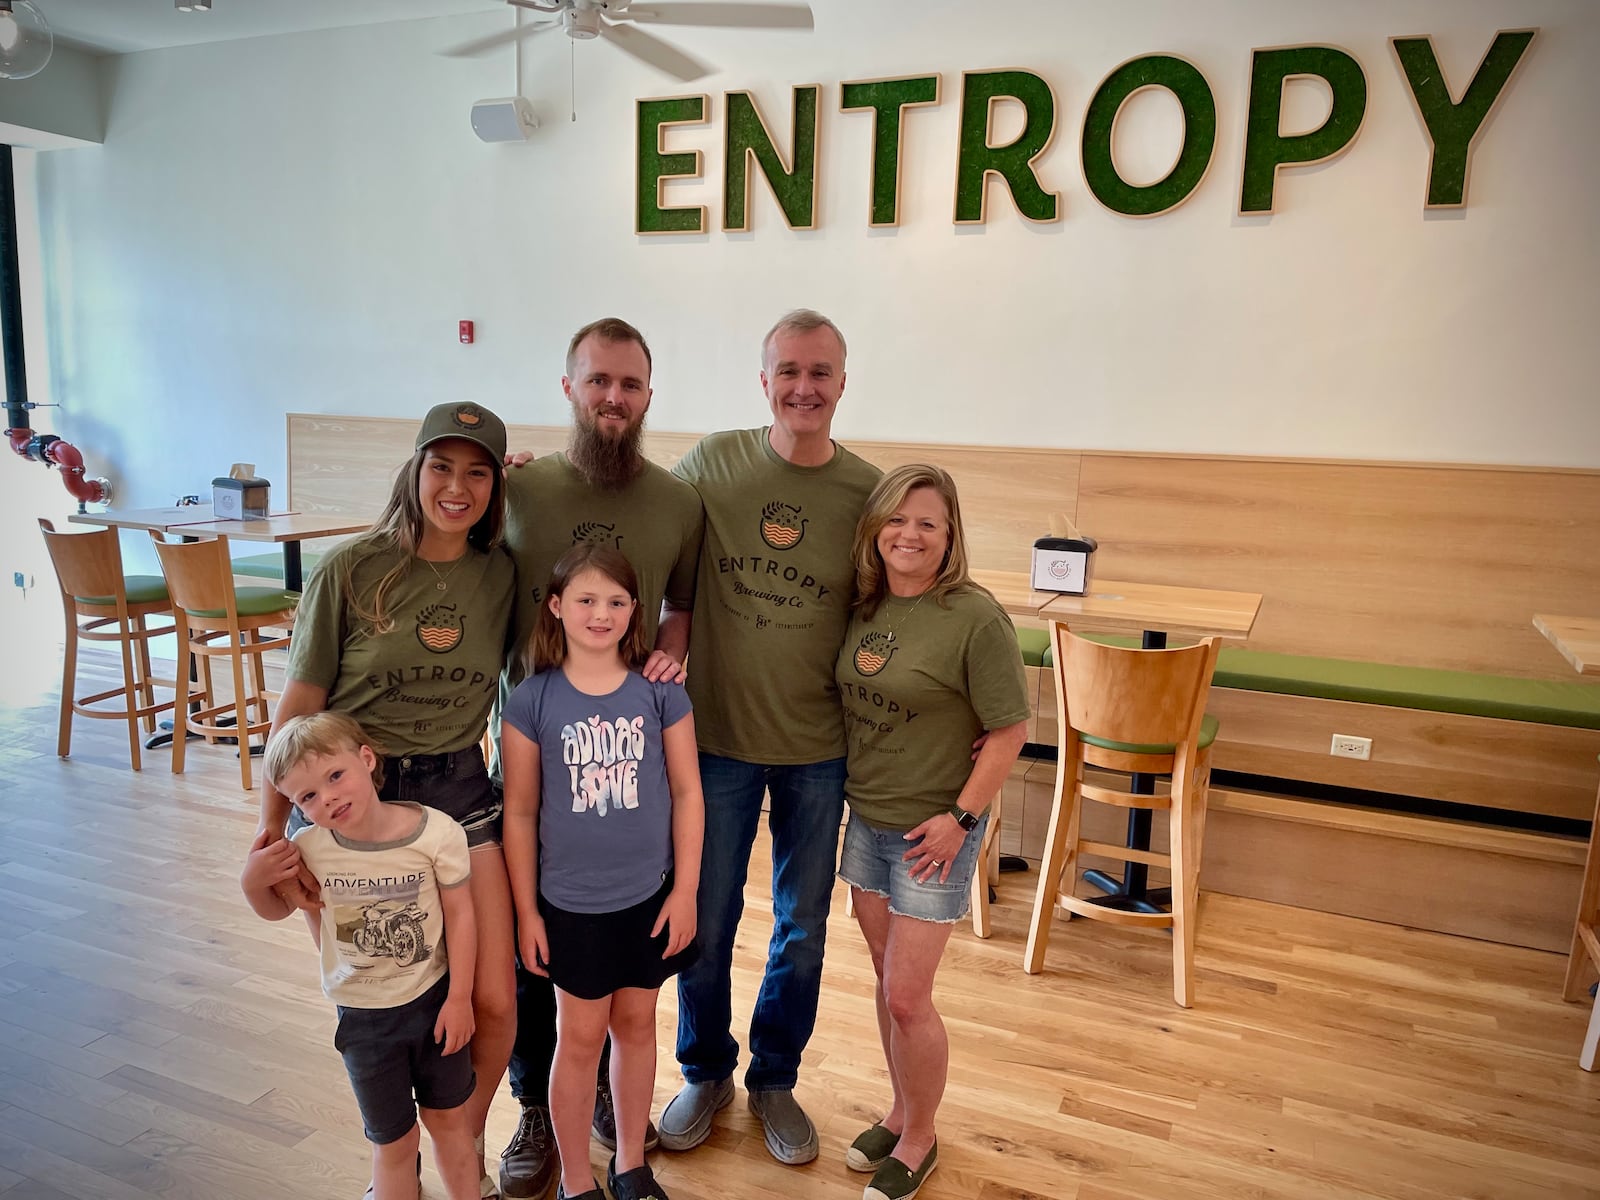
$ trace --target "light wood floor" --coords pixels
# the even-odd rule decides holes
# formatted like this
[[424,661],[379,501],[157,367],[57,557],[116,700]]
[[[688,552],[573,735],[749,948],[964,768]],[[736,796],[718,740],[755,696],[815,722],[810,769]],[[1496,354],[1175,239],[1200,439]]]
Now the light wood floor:
[[[1019,963],[1034,876],[1005,876],[989,943],[960,928],[946,957],[937,994],[953,1040],[950,1087],[941,1115],[942,1163],[922,1195],[990,1200],[1240,1200],[1600,1197],[1600,1078],[1575,1066],[1587,1012],[1560,1000],[1560,957],[1223,897],[1207,897],[1200,934],[1198,1004],[1188,1013],[1171,1005],[1167,941],[1080,921],[1056,927],[1045,975],[1024,976]],[[357,1200],[367,1179],[366,1154],[303,927],[258,922],[237,893],[239,859],[256,819],[229,748],[191,745],[188,775],[172,777],[164,754],[131,773],[120,726],[79,720],[71,760],[55,757],[55,705],[36,653],[0,672],[0,1144],[0,1200],[278,1200]],[[654,1160],[675,1200],[859,1196],[865,1180],[842,1167],[842,1150],[885,1101],[884,1077],[872,1013],[870,965],[857,932],[836,902],[821,1016],[798,1090],[822,1134],[821,1159],[800,1170],[770,1160],[741,1096],[701,1150]],[[735,1008],[747,1012],[771,922],[759,860],[739,952]],[[490,1146],[503,1145],[515,1118],[509,1096],[492,1113]],[[670,1053],[662,1053],[657,1105],[676,1088]],[[675,1001],[661,998],[661,1045],[671,1047]],[[443,1195],[430,1165],[426,1194]]]

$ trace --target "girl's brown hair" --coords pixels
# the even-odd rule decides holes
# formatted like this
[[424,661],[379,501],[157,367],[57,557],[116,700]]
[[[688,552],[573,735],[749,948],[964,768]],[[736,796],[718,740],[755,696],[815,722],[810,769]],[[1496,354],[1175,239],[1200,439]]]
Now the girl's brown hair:
[[905,464],[884,475],[867,500],[857,526],[852,551],[856,574],[855,606],[865,620],[871,619],[889,592],[884,565],[876,544],[879,534],[915,488],[931,488],[944,501],[950,540],[939,571],[928,592],[942,607],[948,607],[947,596],[966,587],[985,591],[969,578],[968,556],[956,487],[952,477],[940,467],[927,464]]
[[[341,589],[351,606],[358,622],[373,636],[390,632],[395,625],[386,603],[391,592],[410,571],[425,529],[420,498],[419,483],[429,447],[422,447],[399,469],[386,505],[373,527],[353,543],[353,552],[342,557]],[[505,486],[502,463],[493,463],[493,486],[485,514],[470,528],[467,538],[469,551],[488,551],[501,543],[504,528]],[[359,595],[353,583],[354,569],[371,556],[399,551],[401,559],[378,581],[370,596]]]
[[567,650],[565,631],[560,620],[550,608],[550,598],[562,596],[575,578],[586,571],[598,572],[627,592],[634,603],[628,626],[618,646],[624,664],[631,670],[641,670],[651,652],[646,640],[636,572],[625,555],[613,548],[590,544],[580,544],[572,548],[557,562],[544,592],[525,657],[529,673],[554,669],[563,663]]

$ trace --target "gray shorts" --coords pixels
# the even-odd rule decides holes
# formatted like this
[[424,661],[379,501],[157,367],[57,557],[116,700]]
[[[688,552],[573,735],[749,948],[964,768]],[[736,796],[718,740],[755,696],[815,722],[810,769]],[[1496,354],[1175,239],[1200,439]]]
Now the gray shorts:
[[449,988],[448,974],[421,996],[395,1008],[368,1009],[340,1006],[334,1045],[342,1055],[361,1114],[367,1139],[378,1146],[391,1143],[407,1135],[416,1122],[416,1106],[437,1110],[457,1108],[472,1095],[476,1083],[468,1046],[444,1056],[433,1031]]

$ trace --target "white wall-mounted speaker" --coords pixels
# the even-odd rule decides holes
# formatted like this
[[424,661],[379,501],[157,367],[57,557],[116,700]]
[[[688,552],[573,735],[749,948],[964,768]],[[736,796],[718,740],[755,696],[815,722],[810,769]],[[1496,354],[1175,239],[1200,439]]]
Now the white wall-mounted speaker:
[[526,140],[538,126],[538,120],[530,103],[520,96],[483,100],[473,104],[471,112],[471,125],[476,136],[486,142],[509,142]]

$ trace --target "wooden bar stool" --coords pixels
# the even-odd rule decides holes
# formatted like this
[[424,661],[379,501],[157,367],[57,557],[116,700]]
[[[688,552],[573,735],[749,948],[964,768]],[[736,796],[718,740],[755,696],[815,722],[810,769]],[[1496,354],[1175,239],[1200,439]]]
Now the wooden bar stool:
[[[61,594],[66,626],[57,755],[69,758],[73,715],[127,721],[132,769],[141,770],[140,724],[148,734],[156,730],[156,715],[174,707],[174,701],[155,703],[154,686],[176,689],[175,681],[152,676],[148,639],[174,632],[173,625],[147,626],[147,617],[173,614],[166,584],[160,576],[124,576],[117,530],[109,528],[87,533],[59,533],[48,519],[38,521],[50,554]],[[123,680],[122,686],[77,697],[78,640],[119,643]],[[121,696],[119,708],[91,707]]]
[[[1569,1001],[1584,1000],[1600,966],[1600,797],[1597,797],[1595,819],[1592,823],[1578,908],[1563,990],[1563,997]],[[1600,996],[1596,996],[1586,1035],[1580,1054],[1580,1066],[1589,1072],[1596,1069],[1597,1052],[1600,1048]]]
[[[264,653],[289,645],[289,636],[267,637],[265,630],[291,626],[299,594],[265,587],[235,588],[226,536],[204,541],[169,543],[151,532],[172,599],[184,660],[192,654],[201,666],[202,681],[197,690],[191,681],[188,699],[199,702],[188,710],[186,728],[213,743],[222,738],[237,738],[243,789],[253,789],[249,741],[252,736],[266,737],[272,719],[268,702],[278,696],[266,690],[263,660]],[[232,672],[232,699],[221,702],[213,683],[211,659],[226,656]],[[174,735],[172,771],[183,773],[186,738]]]
[[[1219,650],[1215,637],[1181,649],[1145,650],[1098,644],[1070,633],[1064,624],[1054,622],[1051,633],[1056,673],[1060,747],[1053,804],[1024,961],[1030,975],[1042,971],[1055,907],[1060,907],[1066,920],[1077,915],[1124,925],[1173,930],[1174,999],[1183,1007],[1191,1006],[1200,862],[1212,741],[1218,726],[1204,711]],[[1164,867],[1172,872],[1172,912],[1129,911],[1075,895],[1081,854]],[[1083,800],[1130,808],[1169,809],[1169,854],[1083,839],[1079,833]],[[1086,764],[1119,774],[1170,775],[1170,789],[1146,795],[1083,780]]]

